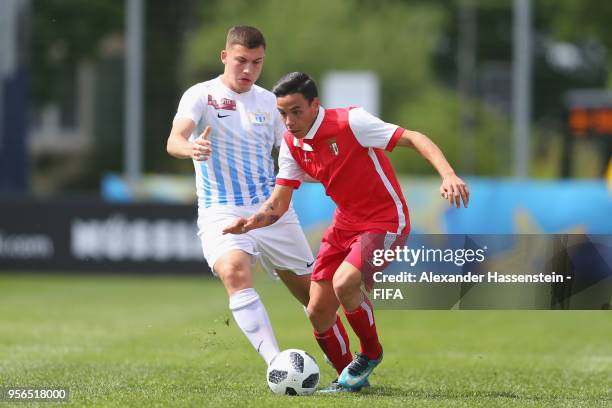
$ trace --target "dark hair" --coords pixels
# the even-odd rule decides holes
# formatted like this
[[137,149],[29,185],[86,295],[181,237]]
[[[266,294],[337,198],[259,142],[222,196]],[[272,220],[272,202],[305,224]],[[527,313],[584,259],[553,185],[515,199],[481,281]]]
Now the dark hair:
[[306,73],[300,72],[293,72],[283,76],[276,84],[271,91],[278,97],[285,96],[290,94],[299,93],[303,95],[305,99],[311,102],[316,97],[318,97],[318,92],[316,84],[313,79],[309,77]]
[[256,28],[251,26],[238,25],[231,28],[230,29],[227,34],[226,45],[226,49],[233,45],[240,45],[250,49],[254,49],[262,46],[265,50],[266,44],[263,34]]

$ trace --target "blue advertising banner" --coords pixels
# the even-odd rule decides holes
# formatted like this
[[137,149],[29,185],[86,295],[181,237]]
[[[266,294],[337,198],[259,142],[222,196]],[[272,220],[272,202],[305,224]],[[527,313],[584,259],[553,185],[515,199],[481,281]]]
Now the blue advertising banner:
[[[505,179],[467,179],[471,194],[469,208],[449,208],[448,203],[441,199],[438,191],[440,183],[437,179],[408,178],[399,180],[407,201],[411,218],[411,233],[489,234],[560,233],[612,234],[612,194],[604,180],[541,181],[532,180],[520,181]],[[314,183],[304,183],[294,194],[293,204],[304,228],[308,230],[327,225],[331,222],[336,205],[326,195],[321,185]]]

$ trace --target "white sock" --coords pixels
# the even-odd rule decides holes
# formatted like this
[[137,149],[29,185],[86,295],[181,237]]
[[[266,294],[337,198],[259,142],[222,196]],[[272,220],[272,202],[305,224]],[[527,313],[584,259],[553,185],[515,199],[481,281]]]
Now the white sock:
[[253,346],[266,362],[269,366],[270,361],[279,353],[278,345],[274,335],[268,315],[264,306],[261,301],[259,296],[253,288],[248,288],[236,292],[231,295],[229,299],[229,307],[237,324],[250,341]]

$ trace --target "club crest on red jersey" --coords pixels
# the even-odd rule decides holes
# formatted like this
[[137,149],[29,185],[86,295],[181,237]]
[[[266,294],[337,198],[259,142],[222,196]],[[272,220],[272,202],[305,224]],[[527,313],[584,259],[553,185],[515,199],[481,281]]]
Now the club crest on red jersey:
[[336,142],[336,138],[332,138],[325,141],[328,143],[330,151],[334,156],[338,156],[339,154],[339,150],[338,146]]

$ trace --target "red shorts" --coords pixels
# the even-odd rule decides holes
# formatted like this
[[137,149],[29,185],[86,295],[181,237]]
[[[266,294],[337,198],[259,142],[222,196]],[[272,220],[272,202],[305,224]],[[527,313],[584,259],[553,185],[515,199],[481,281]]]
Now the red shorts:
[[311,277],[311,281],[331,280],[342,262],[346,261],[362,272],[362,277],[367,289],[371,284],[372,274],[376,271],[381,271],[387,266],[388,262],[376,266],[372,264],[373,254],[376,249],[392,249],[406,242],[407,235],[400,235],[378,230],[364,231],[353,231],[343,230],[330,226],[326,231],[323,237]]

